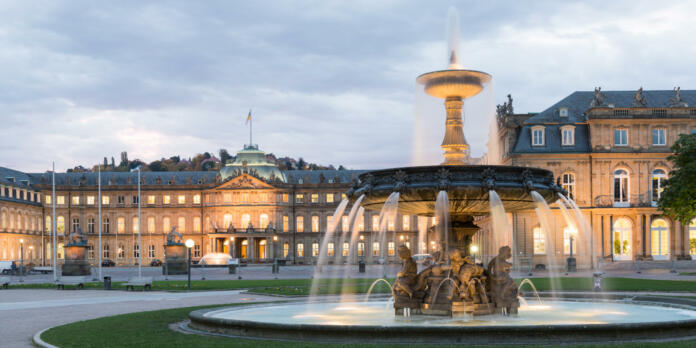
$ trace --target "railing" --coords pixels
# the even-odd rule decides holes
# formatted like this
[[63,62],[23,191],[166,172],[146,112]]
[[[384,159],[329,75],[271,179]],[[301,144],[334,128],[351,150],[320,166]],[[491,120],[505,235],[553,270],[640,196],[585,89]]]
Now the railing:
[[614,195],[604,195],[596,196],[594,200],[594,205],[597,207],[652,207],[651,195],[646,193],[647,194],[638,194],[630,195],[630,199],[626,202],[614,202]]

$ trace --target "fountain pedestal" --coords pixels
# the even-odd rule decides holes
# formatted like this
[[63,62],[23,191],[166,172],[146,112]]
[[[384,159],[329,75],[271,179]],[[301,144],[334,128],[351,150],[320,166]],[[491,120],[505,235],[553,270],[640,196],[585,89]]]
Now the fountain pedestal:
[[165,251],[165,264],[163,268],[163,274],[176,275],[188,274],[188,267],[186,255],[186,248],[184,244],[177,243],[173,243],[164,245]]
[[65,257],[65,261],[61,268],[61,274],[64,276],[85,276],[91,274],[90,265],[86,258],[87,246],[83,245],[68,244],[64,247]]

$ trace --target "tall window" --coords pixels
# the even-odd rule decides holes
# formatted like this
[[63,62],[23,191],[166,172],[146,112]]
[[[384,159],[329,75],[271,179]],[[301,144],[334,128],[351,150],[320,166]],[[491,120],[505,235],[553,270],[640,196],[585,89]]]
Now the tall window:
[[562,138],[562,145],[565,146],[573,146],[574,144],[574,132],[575,130],[573,126],[565,126],[561,128]]
[[537,226],[533,228],[534,247],[534,254],[545,254],[546,252],[546,247],[545,234],[543,230],[540,226]]
[[80,203],[80,197],[78,196],[73,196],[72,199],[72,204],[75,205],[79,205]]
[[696,219],[692,219],[690,223],[689,228],[689,244],[690,254],[692,255],[692,259],[696,259],[696,258],[693,257],[696,256]]
[[52,196],[48,195],[46,195],[45,198],[45,203],[48,205],[52,204]]
[[304,199],[304,195],[300,193],[299,193],[295,195],[295,202],[298,203],[302,203]]
[[318,257],[319,255],[319,243],[315,243],[317,242],[313,243],[312,244],[312,256],[314,257]]
[[372,218],[372,231],[379,231],[379,216],[377,215],[373,215]]
[[664,183],[667,178],[666,172],[662,169],[656,169],[652,171],[651,186],[651,190],[652,202],[655,206],[659,200],[664,189]]
[[372,256],[380,256],[380,243],[378,242],[373,242],[372,249]]
[[95,233],[95,219],[93,218],[89,218],[88,221],[88,233],[92,234]]
[[162,221],[162,225],[163,233],[169,233],[171,230],[171,225],[170,218],[168,217],[164,217]]
[[251,221],[251,219],[249,214],[243,214],[241,217],[241,227],[245,229],[248,227]]
[[103,258],[104,258],[108,259],[110,256],[110,248],[108,244],[104,244],[103,247]]
[[259,217],[259,227],[265,229],[269,224],[269,218],[267,214],[261,214]]
[[185,195],[178,195],[178,204],[184,204],[186,203],[186,199]]
[[149,245],[148,248],[148,257],[151,258],[155,258],[156,256],[155,249],[155,245]]
[[289,217],[286,215],[285,214],[282,218],[282,231],[284,232],[288,232],[289,230]]
[[[228,229],[229,228],[231,223],[232,223],[232,215],[230,214],[224,214],[223,219],[223,224],[222,228],[224,229]],[[240,227],[246,228],[246,226],[242,226]]]
[[319,194],[317,193],[312,193],[310,197],[311,197],[311,203],[319,203]]
[[133,233],[139,233],[139,221],[138,217],[133,217],[132,220],[132,229]]
[[342,225],[342,231],[345,232],[349,231],[350,227],[349,221],[349,217],[344,215],[343,217],[342,215],[342,221],[341,219]]
[[619,218],[614,222],[613,231],[613,250],[614,258],[618,260],[628,260],[632,259],[631,245],[632,223],[626,218]]
[[283,257],[286,258],[288,257],[289,253],[289,243],[285,242],[283,245]]
[[297,243],[296,249],[296,253],[297,257],[303,257],[304,255],[304,244],[302,243]]
[[148,195],[147,200],[147,204],[150,205],[154,205],[155,203],[155,195]]
[[333,203],[334,201],[334,194],[332,193],[327,193],[326,196],[326,202],[329,203]]
[[312,232],[319,232],[319,216],[315,215],[314,214],[311,218],[311,228]]
[[117,220],[117,233],[125,233],[125,218],[121,217],[118,217]]
[[117,253],[117,257],[118,259],[122,259],[125,258],[125,248],[124,244],[120,244],[118,247]]
[[200,244],[196,244],[195,246],[194,244],[193,257],[199,258],[200,256],[201,258],[201,246]]
[[614,146],[626,146],[628,145],[627,136],[628,130],[626,129],[615,129],[614,134]]
[[94,205],[95,203],[95,197],[93,196],[87,196],[87,204],[90,205]]
[[89,245],[87,246],[88,254],[88,258],[90,259],[94,259],[95,257],[94,247],[93,245]]
[[197,194],[193,196],[193,203],[196,204],[200,204],[201,202],[201,196]]
[[666,129],[662,128],[656,128],[652,130],[652,142],[653,146],[665,146],[666,144]]
[[185,233],[186,231],[186,221],[185,217],[179,217],[177,227],[179,232],[181,233]]
[[327,244],[327,256],[332,257],[335,255],[335,244],[332,242],[331,242]]
[[108,196],[102,196],[102,205],[109,205],[110,203],[110,197]]
[[357,218],[358,224],[358,228],[360,232],[364,231],[364,225],[365,227],[364,218],[364,214],[359,214],[359,216]]
[[569,255],[571,247],[571,236],[572,238],[572,245],[573,255],[577,255],[578,250],[577,249],[577,229],[571,226],[567,226],[563,228],[564,242],[564,254]]
[[652,253],[653,259],[658,260],[667,260],[669,257],[669,233],[668,226],[667,222],[663,219],[659,218],[652,221],[651,228],[651,239]]
[[163,204],[170,204],[171,202],[171,196],[169,195],[164,195],[163,198]]
[[389,242],[388,243],[388,256],[394,256],[395,254],[395,242],[391,241]]
[[110,222],[108,217],[104,217],[103,219],[102,226],[103,233],[107,233],[106,234],[110,233],[110,229],[109,222]]
[[[80,225],[80,220],[77,218],[73,218],[72,221],[72,231],[76,231]],[[18,227],[20,227],[20,222],[19,224],[20,219],[18,217]]]
[[138,258],[140,255],[140,246],[138,244],[134,244],[133,247],[133,256],[134,258]]
[[299,232],[304,232],[304,220],[303,216],[297,216],[296,219],[296,231]]
[[[51,224],[52,226],[51,216],[46,216],[45,219],[45,231],[48,232],[46,233],[51,232]],[[2,227],[4,228],[6,227],[5,223],[6,215],[3,211],[2,216]]]
[[155,218],[153,217],[148,217],[147,224],[147,229],[148,233],[155,233]]
[[627,171],[623,169],[619,169],[614,172],[614,206],[628,206],[629,202],[629,195],[628,197],[629,189],[629,175]]
[[402,220],[402,229],[403,231],[407,231],[410,230],[410,216],[408,215],[403,215]]
[[562,176],[562,188],[566,190],[568,193],[568,198],[575,200],[576,196],[576,189],[575,174],[571,173],[564,173]]
[[543,146],[544,144],[544,127],[539,126],[537,127],[532,128],[532,145],[535,146]]
[[363,242],[358,242],[357,246],[358,248],[357,256],[362,257],[364,256],[365,247],[365,243]]
[[200,233],[201,231],[201,221],[200,217],[194,217],[193,220],[193,232],[196,233]]
[[349,256],[350,250],[350,244],[348,242],[344,242],[343,245],[342,252],[342,256],[345,257]]
[[327,218],[326,227],[327,231],[330,230],[335,230],[336,226],[333,226],[333,217],[332,215],[328,215]]

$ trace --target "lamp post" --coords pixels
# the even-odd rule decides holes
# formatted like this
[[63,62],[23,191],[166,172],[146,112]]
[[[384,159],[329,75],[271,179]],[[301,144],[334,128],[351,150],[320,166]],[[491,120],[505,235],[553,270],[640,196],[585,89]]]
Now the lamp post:
[[24,262],[23,243],[23,239],[20,239],[20,278],[19,282],[23,282],[24,265],[23,260]]
[[185,245],[188,251],[187,274],[188,273],[187,291],[190,291],[191,285],[191,249],[194,245],[195,244],[193,240],[192,239],[188,239],[185,243]]
[[232,258],[236,258],[236,251],[235,238],[233,235],[231,238],[230,236],[230,240],[231,256]]
[[272,249],[273,256],[273,260],[272,273],[276,274],[280,272],[279,271],[277,256],[277,250],[276,252],[277,246],[278,236],[274,234],[272,239],[273,241],[273,251]]
[[474,263],[476,263],[476,253],[477,253],[479,249],[477,245],[476,246],[475,244],[470,246],[470,250],[474,260]]

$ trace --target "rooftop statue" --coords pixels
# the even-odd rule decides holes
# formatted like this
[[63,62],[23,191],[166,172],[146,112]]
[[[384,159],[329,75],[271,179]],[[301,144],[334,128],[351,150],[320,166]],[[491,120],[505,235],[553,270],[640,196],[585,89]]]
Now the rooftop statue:
[[670,106],[675,107],[686,107],[689,105],[683,101],[682,102],[680,87],[676,86],[678,87],[674,87],[673,91],[674,93],[674,98],[670,98]]
[[77,226],[77,227],[73,232],[69,234],[68,239],[68,245],[78,245],[83,246],[87,244],[87,235],[82,231],[81,227]]
[[182,238],[183,238],[182,234],[178,232],[177,231],[177,226],[173,226],[171,230],[167,235],[166,239],[167,245],[175,245],[182,244],[183,242]]
[[643,107],[647,106],[647,103],[645,95],[643,94],[643,90],[642,85],[636,92],[634,95],[634,99],[633,106],[636,107]]
[[593,99],[590,104],[591,107],[595,107],[600,106],[604,103],[603,96],[601,92],[601,87],[595,87],[594,90],[594,94]]

